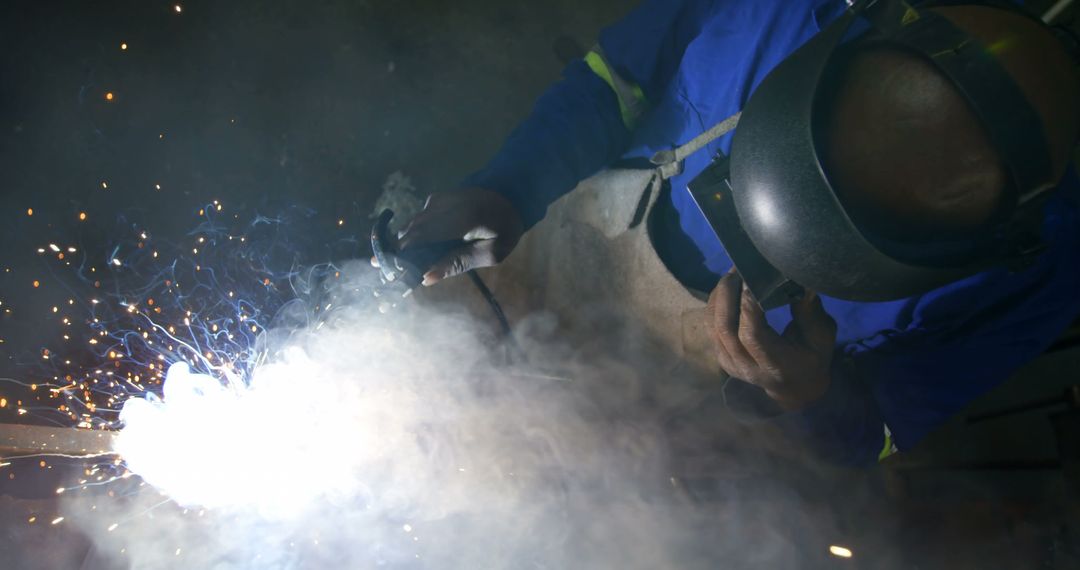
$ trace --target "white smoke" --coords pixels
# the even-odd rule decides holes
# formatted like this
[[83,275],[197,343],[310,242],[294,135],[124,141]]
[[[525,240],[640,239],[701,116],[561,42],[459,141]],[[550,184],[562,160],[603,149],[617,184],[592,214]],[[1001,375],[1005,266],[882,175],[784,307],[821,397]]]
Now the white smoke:
[[[657,393],[686,395],[654,375],[633,335],[612,334],[611,345],[624,347],[623,354],[604,354],[597,348],[559,342],[543,334],[552,330],[541,316],[517,331],[541,374],[493,365],[490,337],[467,316],[452,310],[408,307],[384,317],[366,303],[355,303],[300,328],[278,329],[268,344],[268,357],[243,387],[229,387],[176,363],[169,369],[162,399],[131,400],[125,405],[117,448],[129,468],[175,504],[150,508],[164,499],[149,490],[125,503],[97,504],[88,531],[101,550],[134,568],[627,568],[714,567],[718,556],[741,543],[733,512],[693,508],[672,478],[671,438],[662,421],[671,406]],[[778,538],[750,553],[754,560],[778,561],[794,556],[790,543]],[[345,279],[343,289],[360,289]],[[735,463],[722,468],[748,469]]]

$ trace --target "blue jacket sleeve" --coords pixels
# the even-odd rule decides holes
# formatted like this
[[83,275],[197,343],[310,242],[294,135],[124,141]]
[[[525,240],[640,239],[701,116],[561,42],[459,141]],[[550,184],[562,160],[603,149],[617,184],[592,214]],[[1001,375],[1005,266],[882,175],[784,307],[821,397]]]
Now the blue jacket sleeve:
[[[1019,368],[1041,354],[1065,330],[1080,311],[1080,273],[1075,260],[1078,249],[1074,243],[1068,248],[1056,247],[1034,268],[1019,274],[1010,274],[1004,270],[986,273],[975,278],[971,288],[959,288],[916,309],[915,317],[922,326],[892,339],[883,346],[855,355],[862,375],[869,381],[884,421],[892,431],[896,445],[901,450],[910,448],[977,398],[1003,382]],[[974,307],[954,298],[962,295],[986,299]]]
[[776,420],[781,428],[794,440],[816,456],[834,464],[847,465],[866,465],[877,459],[884,447],[885,425],[871,389],[855,369],[852,360],[838,356],[830,387],[821,399],[800,411],[782,415]]
[[[912,300],[899,329],[845,347],[846,359],[855,371],[834,373],[833,384],[822,399],[805,410],[777,419],[787,432],[825,458],[844,464],[870,463],[883,450],[885,425],[891,430],[893,442],[900,451],[909,449],[977,398],[1000,384],[1019,368],[1042,353],[1080,313],[1080,264],[1075,263],[1080,249],[1080,229],[1077,208],[1059,197],[1048,204],[1048,221],[1044,231],[1051,246],[1027,271],[1013,273],[1003,269],[985,272]],[[1068,175],[1065,190],[1080,194],[1075,174]]]
[[[629,144],[630,132],[623,122],[617,97],[611,87],[582,61],[575,61],[565,69],[563,78],[539,98],[530,116],[513,131],[500,150],[485,168],[467,178],[461,185],[482,187],[503,193],[517,208],[528,228],[543,218],[549,204],[620,156]],[[688,44],[700,31],[701,22],[713,2],[702,0],[647,0],[623,20],[603,31],[599,42],[609,63],[622,78],[641,87],[647,100],[658,97],[671,79]]]
[[[834,372],[832,384],[823,398],[803,410],[777,418],[779,425],[795,440],[826,461],[847,465],[871,464],[884,448],[884,429],[890,429],[893,444],[901,451],[908,450],[977,398],[1000,384],[1021,366],[1041,354],[1080,312],[1077,300],[1043,290],[1033,284],[1026,297],[999,298],[998,306],[989,306],[965,319],[939,313],[951,305],[945,298],[916,309],[922,314],[919,327],[890,336],[886,342],[876,346],[847,346],[845,361],[850,367]],[[1058,272],[1069,274],[1057,282],[1074,290],[1080,290],[1080,280],[1074,268],[1063,268]],[[1008,279],[1002,272],[992,277]]]
[[[780,416],[777,421],[790,437],[819,457],[836,464],[861,465],[872,463],[884,449],[886,427],[892,433],[892,443],[901,451],[911,448],[978,397],[997,386],[1022,365],[1039,355],[1068,325],[1077,312],[1076,302],[1064,304],[1058,299],[1049,310],[1007,310],[999,308],[999,314],[987,313],[973,323],[952,321],[925,323],[929,328],[912,330],[894,336],[881,345],[869,349],[859,346],[848,347],[843,366],[834,372],[830,387],[821,399],[801,411]],[[1033,292],[1033,297],[1047,299]]]

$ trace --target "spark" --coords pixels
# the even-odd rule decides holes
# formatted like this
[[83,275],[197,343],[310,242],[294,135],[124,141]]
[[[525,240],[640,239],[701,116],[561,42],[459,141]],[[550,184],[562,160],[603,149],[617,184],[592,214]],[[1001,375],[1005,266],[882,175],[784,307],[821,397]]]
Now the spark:
[[123,50],[127,50],[128,48],[128,44],[126,43],[121,43],[120,47],[122,51]]
[[31,516],[30,518],[29,516],[28,523],[30,524],[34,524],[32,523],[36,522],[37,518],[36,516]]
[[[245,393],[255,365],[250,347],[259,331],[267,330],[263,310],[258,301],[277,303],[277,298],[287,287],[276,286],[280,278],[277,272],[263,265],[257,273],[242,274],[240,283],[230,282],[210,293],[228,299],[224,315],[218,314],[196,297],[181,297],[178,280],[183,282],[186,290],[203,290],[203,278],[194,278],[176,271],[179,262],[192,261],[187,271],[200,269],[192,260],[193,253],[198,255],[205,273],[212,269],[222,255],[223,237],[229,236],[229,248],[262,246],[257,235],[245,237],[235,229],[207,224],[208,231],[192,236],[198,242],[179,247],[167,242],[151,242],[148,234],[153,228],[143,231],[136,227],[130,241],[119,243],[104,260],[106,264],[102,272],[88,262],[84,275],[81,267],[79,276],[97,295],[112,290],[114,294],[100,298],[73,297],[67,300],[68,308],[63,316],[58,314],[64,299],[53,300],[54,305],[41,304],[62,323],[49,323],[61,327],[67,350],[74,346],[98,360],[99,369],[81,367],[79,359],[71,358],[59,347],[38,350],[40,365],[48,367],[33,386],[23,384],[32,391],[41,386],[27,403],[0,397],[0,409],[10,407],[21,415],[37,416],[43,412],[60,415],[60,419],[73,425],[95,429],[120,427],[113,415],[127,407],[124,402],[134,394],[143,393],[152,401],[151,394],[168,393],[158,397],[157,403],[167,400],[174,406],[183,406],[182,398],[176,398],[176,390],[184,391],[184,380],[177,381],[169,366],[175,362],[188,361],[192,369],[191,376],[208,375],[213,387],[226,387],[225,394],[216,394],[209,386],[203,395],[212,402],[219,397],[229,402],[235,387]],[[186,495],[193,503],[220,502],[226,505],[258,505],[267,494],[262,485],[253,486],[250,481],[265,477],[266,464],[255,460],[270,453],[243,454],[253,466],[262,467],[251,480],[237,482],[231,497],[226,494],[230,484],[196,478],[191,482],[177,481],[176,485],[205,484],[208,488],[209,498],[198,496],[202,489],[193,489]],[[295,496],[287,496],[266,507],[268,511],[276,512],[302,508],[313,497],[351,483],[338,480],[332,472],[313,481],[304,481],[300,484],[273,486],[313,487]],[[103,475],[87,474],[88,479],[61,482],[64,487],[53,487],[56,496],[79,495],[78,490],[132,477],[134,465],[117,462],[114,467],[111,457]],[[43,255],[56,254],[73,259],[79,251],[62,240],[55,243],[46,242],[39,250]],[[258,376],[260,382],[283,383],[284,379],[274,379],[280,374],[286,374],[287,370],[269,370],[274,366],[263,366]],[[212,215],[223,210],[223,206],[217,199],[198,212],[215,225],[221,218]],[[139,484],[153,485],[172,494],[173,473],[167,473],[164,480]],[[49,291],[65,281],[51,281],[50,289],[44,289],[41,281],[26,274],[23,283]],[[88,221],[88,212],[71,209],[64,216],[72,215],[77,219],[66,218],[68,224]],[[141,275],[149,275],[152,282],[133,291],[125,280],[139,279]],[[101,530],[116,531],[120,518],[111,524],[106,519],[99,522]],[[157,454],[163,447],[147,442],[146,455]],[[253,402],[243,406],[253,408],[245,413],[262,420]],[[83,303],[92,310],[89,315],[80,316],[77,312]],[[292,484],[292,474],[283,473],[274,476]],[[287,427],[281,418],[265,417],[267,421]],[[172,391],[163,384],[169,375],[174,376]],[[320,455],[332,455],[331,448],[318,447]],[[97,178],[103,190],[109,190],[108,180]],[[166,259],[166,264],[147,263],[151,259]],[[39,464],[42,470],[54,468],[43,460]],[[156,190],[162,190],[163,182],[151,182]],[[191,436],[192,428],[185,424],[182,431]],[[56,525],[65,519],[54,512]],[[281,400],[288,403],[293,398],[290,393]],[[314,365],[301,358],[305,369]],[[176,332],[182,322],[189,329]],[[24,207],[26,211],[28,216],[33,216],[33,209]],[[194,432],[200,436],[204,431],[199,426]],[[219,493],[214,487],[224,487],[227,491]],[[78,330],[84,324],[91,328],[87,331]],[[256,255],[262,255],[261,250],[247,251]],[[78,513],[74,513],[76,524],[80,521]],[[140,476],[145,475],[141,469],[135,469]],[[110,271],[110,267],[128,269]],[[67,365],[71,373],[61,371]],[[304,441],[299,447],[308,447]],[[43,518],[42,523],[53,519]]]
[[182,7],[180,4],[176,4],[174,7],[175,12],[178,13],[182,13]]
[[58,517],[51,521],[51,524],[54,525],[58,524],[63,521],[65,517],[61,516]]
[[114,100],[115,95],[111,92],[107,92],[105,95],[105,99],[108,101],[110,101]]
[[837,557],[844,558],[850,558],[853,556],[853,552],[849,549],[845,547],[836,545],[831,545],[829,548],[829,552],[833,555]]

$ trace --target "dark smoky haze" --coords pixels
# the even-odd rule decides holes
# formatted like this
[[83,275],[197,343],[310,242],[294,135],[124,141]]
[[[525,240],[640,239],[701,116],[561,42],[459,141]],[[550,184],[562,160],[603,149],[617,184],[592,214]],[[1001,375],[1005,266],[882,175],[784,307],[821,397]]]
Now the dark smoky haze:
[[[87,268],[108,269],[119,246],[131,248],[144,231],[159,243],[186,243],[208,207],[241,225],[261,216],[290,220],[281,227],[282,245],[268,262],[286,270],[336,262],[341,275],[317,295],[294,275],[280,280],[281,290],[303,292],[301,301],[265,323],[258,339],[271,365],[302,355],[319,365],[304,370],[281,365],[296,382],[256,387],[238,397],[285,403],[241,426],[208,412],[203,425],[166,452],[170,481],[219,480],[237,491],[207,508],[199,489],[152,486],[160,466],[152,455],[146,484],[54,494],[82,476],[78,464],[15,462],[0,469],[0,568],[93,570],[179,568],[236,569],[404,568],[413,569],[909,568],[986,567],[970,561],[1009,561],[1014,543],[989,531],[956,532],[956,557],[937,557],[949,544],[923,548],[947,522],[925,501],[912,511],[893,502],[895,482],[882,470],[855,471],[820,465],[766,422],[737,421],[724,407],[718,385],[680,377],[652,364],[654,345],[626,315],[607,307],[580,307],[593,328],[564,337],[551,314],[514,315],[514,333],[526,358],[509,369],[489,323],[440,298],[383,317],[366,294],[375,277],[367,262],[372,211],[386,188],[405,188],[417,196],[451,188],[491,156],[545,87],[558,79],[569,44],[592,45],[599,30],[638,4],[635,0],[468,0],[158,1],[5,0],[0,6],[0,379],[0,397],[49,408],[48,392],[27,386],[41,370],[43,347],[59,347],[80,366],[96,366],[94,354],[68,343],[54,306],[81,320],[77,308],[98,290]],[[1,405],[0,423],[50,423],[52,415],[19,414],[15,405]],[[241,466],[207,457],[234,458],[223,442],[265,450]],[[266,501],[242,499],[257,485],[269,482]],[[278,447],[259,438],[269,432],[298,445]],[[322,492],[310,482],[333,480],[333,492]],[[396,444],[372,453],[372,440]]]
[[[0,6],[0,243],[0,299],[12,312],[3,314],[6,342],[0,348],[4,362],[45,343],[56,328],[36,326],[67,290],[51,276],[36,250],[48,243],[84,244],[93,263],[105,259],[119,229],[146,228],[162,239],[180,239],[195,223],[199,208],[218,199],[233,212],[273,214],[291,205],[313,210],[308,232],[323,231],[331,237],[360,236],[356,250],[336,254],[363,256],[372,205],[390,175],[400,171],[421,194],[451,188],[486,160],[546,86],[558,78],[562,65],[551,46],[560,35],[574,36],[587,46],[601,27],[633,6],[633,1],[560,2],[322,1],[310,2],[14,1]],[[304,255],[312,263],[326,261],[327,249],[314,243]]]
[[[239,396],[182,393],[172,371],[165,385],[165,403],[149,413],[127,414],[117,447],[131,469],[181,505],[158,509],[162,496],[150,490],[109,502],[76,493],[64,501],[76,524],[95,544],[95,565],[126,561],[136,568],[617,568],[828,567],[828,541],[848,537],[839,527],[843,515],[822,498],[839,475],[815,468],[768,433],[739,426],[710,397],[713,391],[653,364],[656,346],[630,322],[599,307],[581,307],[605,324],[601,337],[552,337],[551,315],[539,313],[519,321],[516,333],[523,352],[509,369],[500,350],[491,351],[491,329],[454,306],[434,301],[400,308],[389,322],[361,294],[372,275],[359,263],[346,267],[326,298],[340,308],[311,320],[297,306],[283,312],[264,338],[268,356]],[[843,490],[846,499],[867,506],[858,485]]]

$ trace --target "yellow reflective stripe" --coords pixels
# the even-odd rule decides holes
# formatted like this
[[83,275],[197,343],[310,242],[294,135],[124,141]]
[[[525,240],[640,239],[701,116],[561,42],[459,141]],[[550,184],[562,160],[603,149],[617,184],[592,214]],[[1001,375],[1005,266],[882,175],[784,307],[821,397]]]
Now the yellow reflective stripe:
[[902,19],[902,25],[905,26],[909,25],[919,20],[920,18],[918,11],[909,5],[905,5],[905,13]]
[[891,433],[886,429],[885,438],[883,447],[878,457],[879,462],[885,459],[890,456],[897,451],[896,447],[894,445],[891,437]]
[[638,85],[626,82],[611,70],[602,56],[595,51],[590,51],[585,57],[585,62],[593,72],[611,87],[616,96],[619,103],[621,116],[624,124],[628,129],[633,129],[645,102],[645,96],[642,89]]

